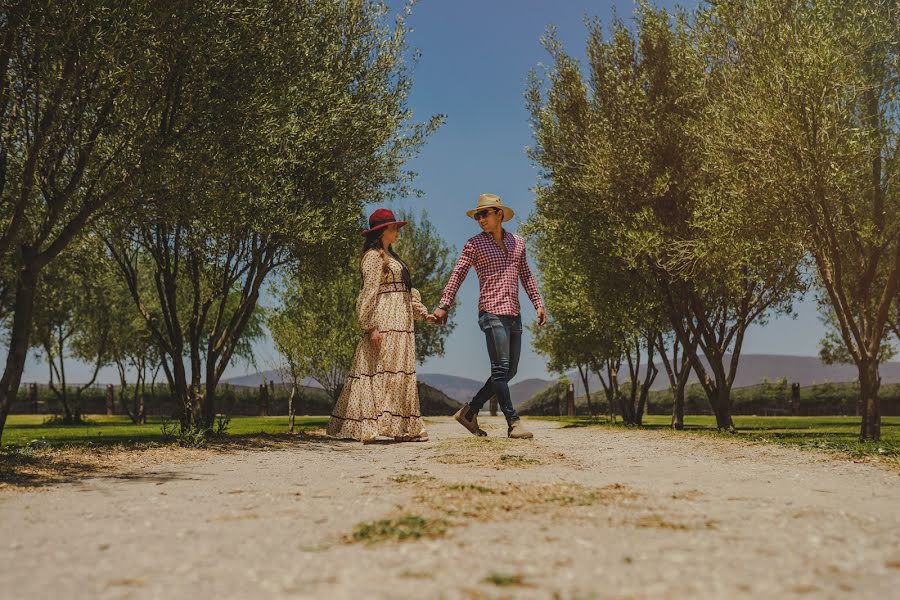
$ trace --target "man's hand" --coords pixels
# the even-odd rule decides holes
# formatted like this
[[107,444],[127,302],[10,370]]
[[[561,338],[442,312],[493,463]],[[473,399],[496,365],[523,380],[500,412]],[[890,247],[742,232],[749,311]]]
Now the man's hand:
[[433,313],[436,320],[438,324],[446,324],[448,317],[448,312],[445,310],[440,308],[436,308]]
[[428,314],[425,320],[427,323],[432,324],[436,324],[439,322],[438,321],[437,317],[433,314]]
[[381,332],[376,328],[369,330],[368,335],[369,339],[376,352],[380,353],[381,339],[382,339]]
[[546,323],[547,319],[547,315],[545,309],[542,307],[537,309],[538,325],[542,326]]

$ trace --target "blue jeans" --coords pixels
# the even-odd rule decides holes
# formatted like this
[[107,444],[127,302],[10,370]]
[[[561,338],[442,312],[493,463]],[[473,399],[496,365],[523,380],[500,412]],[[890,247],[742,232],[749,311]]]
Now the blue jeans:
[[509,423],[520,419],[512,403],[508,383],[516,374],[521,351],[522,323],[520,315],[497,315],[482,311],[479,315],[479,326],[485,334],[488,351],[491,363],[491,376],[469,404],[475,415],[492,396],[496,395],[500,408]]

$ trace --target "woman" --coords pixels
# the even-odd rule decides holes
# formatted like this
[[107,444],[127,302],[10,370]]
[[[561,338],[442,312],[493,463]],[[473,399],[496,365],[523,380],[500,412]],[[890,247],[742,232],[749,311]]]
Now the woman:
[[368,443],[380,436],[392,437],[397,441],[427,441],[428,437],[421,418],[415,370],[414,320],[435,321],[421,301],[420,293],[412,287],[408,267],[391,249],[406,221],[397,221],[392,212],[386,209],[378,209],[369,218],[369,229],[363,232],[366,237],[361,263],[362,287],[356,305],[359,324],[365,333],[357,348],[352,367],[329,421],[327,432],[331,436],[358,440]]

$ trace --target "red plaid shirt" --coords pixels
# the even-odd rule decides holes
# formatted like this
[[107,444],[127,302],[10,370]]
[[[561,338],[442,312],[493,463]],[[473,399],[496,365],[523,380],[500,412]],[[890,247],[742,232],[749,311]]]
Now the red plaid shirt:
[[470,267],[474,266],[479,280],[480,293],[479,310],[501,315],[520,315],[520,307],[518,295],[518,282],[520,278],[526,292],[536,309],[543,307],[536,283],[526,259],[525,243],[523,237],[503,231],[503,241],[508,253],[503,252],[490,233],[484,232],[473,237],[468,240],[443,292],[440,303],[447,306],[451,305]]

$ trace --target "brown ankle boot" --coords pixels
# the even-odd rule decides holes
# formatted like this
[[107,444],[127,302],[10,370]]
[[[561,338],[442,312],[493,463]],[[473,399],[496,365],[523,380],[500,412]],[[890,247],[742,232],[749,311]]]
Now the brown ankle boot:
[[477,414],[470,408],[469,404],[465,404],[455,413],[454,418],[474,435],[482,437],[488,434],[479,428],[477,420]]
[[509,438],[518,439],[532,439],[534,434],[525,429],[524,426],[520,420],[516,420],[509,423],[508,436]]

